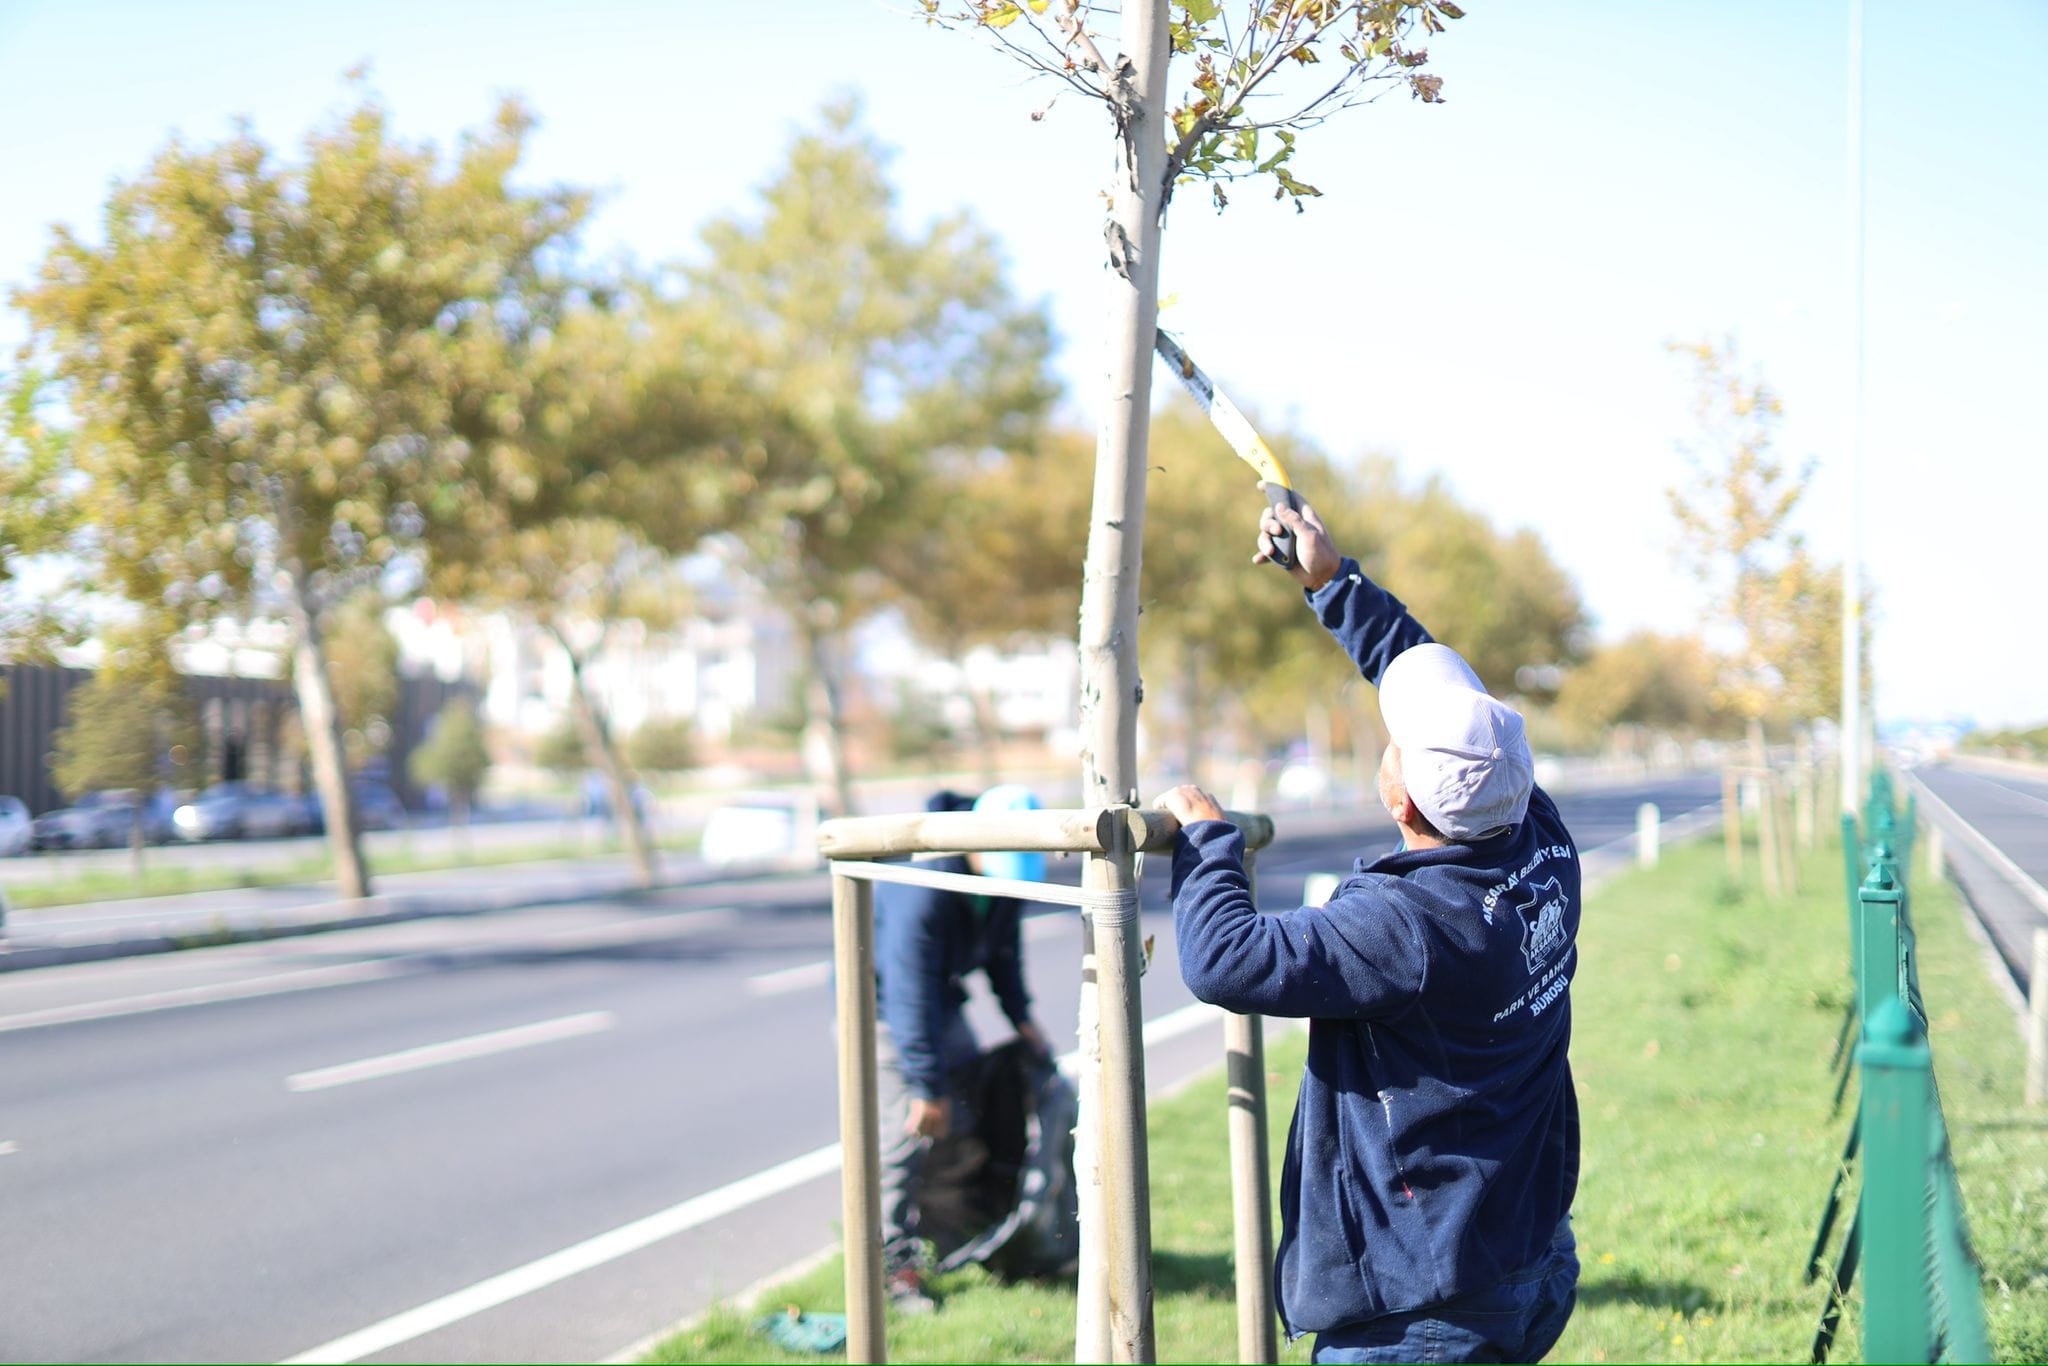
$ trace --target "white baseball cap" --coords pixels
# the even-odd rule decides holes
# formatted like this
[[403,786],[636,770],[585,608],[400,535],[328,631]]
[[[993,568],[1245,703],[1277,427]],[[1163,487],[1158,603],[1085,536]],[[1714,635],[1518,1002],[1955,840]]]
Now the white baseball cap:
[[1465,841],[1522,821],[1533,789],[1533,758],[1520,714],[1487,694],[1479,678],[1456,650],[1431,642],[1404,651],[1387,668],[1380,683],[1379,702],[1391,738],[1399,748],[1403,780],[1414,804],[1445,838]]

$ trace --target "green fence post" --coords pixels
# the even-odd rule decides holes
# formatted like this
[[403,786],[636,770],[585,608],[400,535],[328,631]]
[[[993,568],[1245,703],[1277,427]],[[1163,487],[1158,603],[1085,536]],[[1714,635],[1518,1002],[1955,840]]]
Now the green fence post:
[[1929,1052],[1914,1020],[1896,995],[1885,995],[1866,1019],[1858,1059],[1864,1082],[1859,1123],[1865,1136],[1860,1214],[1865,1239],[1863,1357],[1866,1362],[1932,1362],[1937,1360],[1937,1342],[1930,1311],[1925,1216],[1929,1172],[1928,1121],[1932,1100]]
[[1858,957],[1856,975],[1857,1011],[1867,1030],[1874,1013],[1885,999],[1900,996],[1898,913],[1900,894],[1887,848],[1880,844],[1874,850],[1870,871],[1859,892]]

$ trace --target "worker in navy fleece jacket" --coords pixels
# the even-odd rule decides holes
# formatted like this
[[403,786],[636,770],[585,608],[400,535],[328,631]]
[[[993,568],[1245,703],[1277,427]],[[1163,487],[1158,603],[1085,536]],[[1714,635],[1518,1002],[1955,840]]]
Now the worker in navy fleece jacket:
[[[957,1128],[971,1129],[974,1117],[948,1087],[951,1074],[977,1057],[980,1049],[962,1011],[968,997],[962,980],[979,969],[1020,1039],[1041,1055],[1048,1051],[1044,1036],[1032,1019],[1020,954],[1020,904],[1014,899],[883,882],[875,896],[882,1219],[887,1291],[899,1312],[928,1313],[936,1306],[925,1288],[925,1267],[917,1231],[916,1184],[931,1146]],[[1043,877],[1043,855],[967,854],[923,865],[937,870],[1037,881]],[[926,804],[930,811],[1007,810],[1038,807],[1037,797],[1017,785],[1001,785],[973,799],[941,791]]]
[[1377,788],[1403,839],[1400,850],[1361,860],[1323,906],[1261,915],[1248,892],[1242,835],[1201,788],[1181,787],[1159,799],[1182,823],[1172,877],[1180,970],[1194,995],[1236,1012],[1309,1018],[1309,1051],[1282,1175],[1283,1232],[1276,1261],[1276,1303],[1292,1336],[1315,1332],[1314,1361],[1536,1361],[1554,1345],[1574,1305],[1578,1266],[1568,1216],[1579,1172],[1579,1123],[1567,1055],[1580,902],[1579,855],[1549,796],[1536,786],[1521,716],[1488,695],[1472,670],[1335,549],[1312,509],[1265,511],[1256,561],[1268,561],[1282,528],[1295,534],[1294,568],[1312,610],[1379,691],[1389,737]]

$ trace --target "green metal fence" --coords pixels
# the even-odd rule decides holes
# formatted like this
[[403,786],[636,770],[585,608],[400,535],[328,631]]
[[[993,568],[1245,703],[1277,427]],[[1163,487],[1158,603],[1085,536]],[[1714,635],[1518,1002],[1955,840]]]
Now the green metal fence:
[[[1891,780],[1879,771],[1859,822],[1845,813],[1843,829],[1855,987],[1837,1049],[1837,1107],[1853,1074],[1861,1077],[1861,1094],[1806,1267],[1808,1281],[1828,1273],[1828,1293],[1811,1351],[1814,1364],[1827,1361],[1850,1287],[1863,1267],[1863,1359],[1868,1362],[1989,1361],[1979,1266],[1970,1243],[1927,1040],[1927,1015],[1920,989],[1907,883],[1916,813],[1910,799],[1902,815],[1894,810]],[[1827,1255],[1852,1181],[1861,1183],[1831,1269]]]

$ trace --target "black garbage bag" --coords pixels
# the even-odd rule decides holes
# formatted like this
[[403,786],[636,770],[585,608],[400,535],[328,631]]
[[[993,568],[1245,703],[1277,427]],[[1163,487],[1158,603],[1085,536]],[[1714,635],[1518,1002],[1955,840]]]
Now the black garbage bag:
[[940,1272],[979,1262],[1002,1276],[1014,1278],[1057,1275],[1070,1270],[1078,1256],[1078,1204],[1074,1176],[1075,1091],[1055,1067],[1017,1040],[979,1056],[952,1076],[952,1093],[975,1118],[972,1127],[936,1143],[923,1166],[915,1194],[919,1236],[933,1242]]

